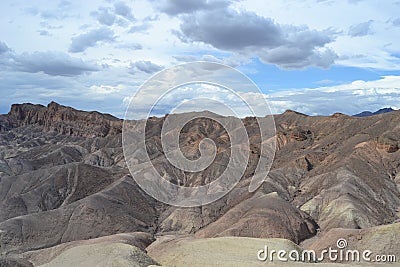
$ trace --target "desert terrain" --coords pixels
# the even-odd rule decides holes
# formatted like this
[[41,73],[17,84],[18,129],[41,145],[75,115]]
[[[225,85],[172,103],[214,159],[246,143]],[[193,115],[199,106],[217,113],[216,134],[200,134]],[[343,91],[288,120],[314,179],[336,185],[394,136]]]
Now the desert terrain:
[[[255,266],[304,266],[312,263],[266,262],[257,260],[257,252],[267,244],[269,248],[301,251],[311,249],[319,252],[329,247],[336,248],[338,239],[345,239],[348,243],[347,249],[371,250],[374,255],[397,255],[397,262],[379,266],[400,266],[400,110],[366,117],[354,117],[338,113],[328,116],[309,116],[290,110],[274,116],[276,128],[276,153],[271,170],[262,185],[254,192],[249,192],[248,187],[260,157],[260,139],[256,118],[243,118],[251,145],[249,162],[241,180],[228,194],[211,204],[192,208],[179,208],[161,203],[145,193],[137,184],[127,168],[122,147],[122,120],[107,114],[81,111],[53,102],[46,106],[29,104],[13,104],[9,113],[0,116],[0,266]],[[181,150],[190,158],[198,156],[198,143],[205,138],[211,138],[218,146],[216,160],[201,173],[190,173],[178,170],[169,163],[162,151],[160,134],[164,118],[154,118],[147,124],[146,143],[147,151],[159,172],[172,183],[188,186],[204,185],[222,174],[229,152],[229,139],[221,125],[212,120],[199,118],[187,124],[180,135]],[[364,263],[329,262],[325,261],[316,266],[357,266]]]

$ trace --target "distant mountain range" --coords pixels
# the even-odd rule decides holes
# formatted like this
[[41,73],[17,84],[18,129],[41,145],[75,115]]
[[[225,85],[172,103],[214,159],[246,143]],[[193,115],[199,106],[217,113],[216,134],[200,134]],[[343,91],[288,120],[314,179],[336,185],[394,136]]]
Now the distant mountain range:
[[395,110],[391,108],[382,108],[377,111],[373,112],[369,111],[364,111],[360,113],[353,115],[355,117],[365,117],[381,114],[391,112]]

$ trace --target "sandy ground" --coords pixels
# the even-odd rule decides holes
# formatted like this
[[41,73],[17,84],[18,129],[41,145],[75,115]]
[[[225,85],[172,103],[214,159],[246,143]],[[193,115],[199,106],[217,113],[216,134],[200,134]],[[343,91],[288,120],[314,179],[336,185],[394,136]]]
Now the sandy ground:
[[363,263],[351,264],[329,263],[309,263],[287,262],[272,262],[268,261],[262,262],[257,259],[257,252],[266,245],[271,249],[279,250],[283,249],[287,251],[294,250],[302,251],[300,247],[288,240],[282,239],[263,239],[236,237],[228,237],[204,239],[195,239],[188,237],[177,239],[170,237],[162,237],[148,247],[148,254],[154,259],[164,266],[174,266],[178,267],[183,266],[250,266],[309,266],[334,267],[363,266],[400,266],[400,262],[388,264],[369,264]]

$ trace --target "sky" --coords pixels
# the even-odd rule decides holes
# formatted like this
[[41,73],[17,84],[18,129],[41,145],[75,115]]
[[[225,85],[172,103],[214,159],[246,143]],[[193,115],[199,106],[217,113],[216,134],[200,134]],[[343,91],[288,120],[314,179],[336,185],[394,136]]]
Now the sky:
[[[312,115],[328,115],[338,112],[353,114],[366,110],[374,111],[384,107],[399,109],[400,85],[400,1],[348,0],[337,1],[331,0],[273,0],[269,1],[249,0],[129,0],[124,1],[102,0],[77,1],[73,0],[34,1],[2,0],[0,13],[0,114],[7,113],[12,103],[37,103],[45,105],[52,101],[84,110],[96,110],[114,115],[122,118],[130,99],[144,82],[163,69],[194,61],[207,61],[221,63],[234,68],[243,73],[257,85],[275,114],[290,109]],[[205,90],[208,97],[214,93],[216,99],[228,99],[221,90],[200,87],[195,90],[186,90],[185,99],[190,98],[187,93],[199,94],[198,90]],[[172,97],[164,101],[167,106],[177,105],[176,98]],[[158,94],[155,87],[152,94]]]

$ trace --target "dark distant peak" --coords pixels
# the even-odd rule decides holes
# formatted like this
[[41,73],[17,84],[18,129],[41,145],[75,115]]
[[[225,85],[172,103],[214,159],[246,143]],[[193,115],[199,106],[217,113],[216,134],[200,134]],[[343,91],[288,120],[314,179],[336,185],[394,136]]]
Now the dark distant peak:
[[363,112],[353,115],[355,117],[366,117],[374,115],[373,112],[367,111],[363,111]]
[[281,115],[294,115],[309,116],[303,113],[298,112],[293,110],[288,109]]
[[386,113],[394,111],[394,108],[393,110],[390,106],[390,108],[384,108],[380,109],[374,113],[374,115]]
[[394,111],[394,109],[390,108],[382,108],[375,112],[368,111],[364,111],[360,113],[353,115],[355,117],[366,117],[375,115],[382,114]]

